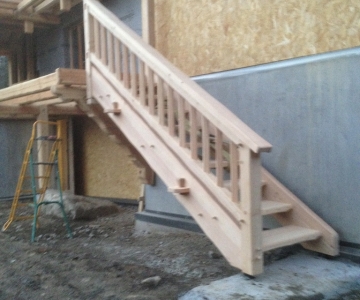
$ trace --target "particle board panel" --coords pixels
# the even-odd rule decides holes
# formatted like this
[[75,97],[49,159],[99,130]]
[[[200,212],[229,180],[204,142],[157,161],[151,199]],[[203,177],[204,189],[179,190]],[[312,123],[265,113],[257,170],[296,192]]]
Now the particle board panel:
[[[95,122],[87,118],[83,118],[81,127],[82,133],[81,157],[82,162],[80,165],[82,169],[81,173],[77,172],[82,178],[83,194],[87,196],[114,198],[136,199],[140,196],[141,184],[139,177],[139,170],[134,164],[131,159],[131,153],[125,145],[115,143],[97,126]],[[75,169],[78,163],[75,160]],[[77,121],[77,126],[80,124]]]
[[182,0],[175,1],[155,0],[155,11],[156,47],[173,63],[189,75],[196,75],[277,61],[297,57],[354,47],[360,45],[360,2],[356,0],[274,0],[270,1],[256,0],[204,0],[200,1]]

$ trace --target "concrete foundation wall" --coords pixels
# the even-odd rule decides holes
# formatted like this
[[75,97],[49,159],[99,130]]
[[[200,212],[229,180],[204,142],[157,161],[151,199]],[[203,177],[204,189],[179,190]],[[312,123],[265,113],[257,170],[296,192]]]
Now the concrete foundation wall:
[[[360,47],[341,51],[230,71],[212,74],[194,78],[201,86],[230,109],[253,129],[273,145],[273,152],[261,155],[265,167],[339,233],[341,241],[360,244],[359,219],[360,183],[360,86],[358,82],[360,75]],[[161,184],[156,187],[147,187],[146,194],[147,208],[151,209],[156,208],[161,212],[185,215],[175,200]]]

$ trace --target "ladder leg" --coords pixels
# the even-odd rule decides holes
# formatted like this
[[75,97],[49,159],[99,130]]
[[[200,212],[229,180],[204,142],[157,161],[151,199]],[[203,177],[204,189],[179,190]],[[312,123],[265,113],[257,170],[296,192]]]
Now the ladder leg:
[[34,215],[32,227],[31,242],[33,243],[35,240],[36,230],[37,224],[38,208],[39,207],[37,203],[34,203]]

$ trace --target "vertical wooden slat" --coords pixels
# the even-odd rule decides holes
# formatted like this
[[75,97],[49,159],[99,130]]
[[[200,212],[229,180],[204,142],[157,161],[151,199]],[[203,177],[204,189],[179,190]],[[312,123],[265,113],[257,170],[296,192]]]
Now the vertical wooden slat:
[[242,260],[243,264],[242,271],[247,274],[254,275],[262,273],[263,269],[262,236],[261,194],[261,166],[260,155],[251,151],[247,146],[240,145],[239,156],[241,159],[241,174],[240,183],[241,199],[240,206],[243,213],[243,220],[241,220],[241,227],[242,231],[241,236],[243,248],[242,251],[243,258]]
[[142,0],[141,6],[142,10],[142,33],[144,41],[151,45],[151,46],[155,47],[155,1],[153,0]]
[[224,174],[223,163],[223,136],[221,131],[217,128],[216,127],[215,136],[215,149],[216,165],[216,169],[217,185],[222,187],[223,185],[223,178]]
[[83,34],[84,34],[83,24],[79,24],[77,27],[78,49],[78,68],[80,69],[84,69],[84,54],[83,44],[84,38]]
[[182,147],[186,147],[186,132],[185,113],[185,105],[184,98],[180,96],[178,98],[178,126],[179,134],[180,146]]
[[163,80],[159,77],[158,76],[157,89],[157,99],[158,111],[159,121],[161,125],[165,125],[165,112],[164,93],[164,84]]
[[192,106],[190,108],[190,145],[191,155],[192,159],[197,159],[198,157],[198,146],[197,127],[197,113],[196,109]]
[[114,73],[114,38],[110,31],[107,31],[107,49],[108,67],[110,72],[113,73]]
[[121,59],[120,42],[116,39],[114,39],[114,54],[115,74],[117,79],[119,80],[123,79],[121,77]]
[[100,58],[100,32],[99,23],[95,18],[91,17],[91,20],[93,20],[94,26],[94,32],[95,54],[97,58]]
[[100,43],[101,59],[102,63],[106,65],[107,63],[107,46],[106,29],[105,27],[101,25],[100,30]]
[[167,88],[167,115],[168,123],[169,133],[171,136],[175,136],[175,120],[174,101],[173,91],[172,89],[169,85]]
[[239,203],[239,183],[240,185],[239,178],[239,174],[238,169],[239,171],[239,165],[238,150],[237,145],[232,142],[230,142],[230,168],[231,188],[231,197],[233,202],[238,203]]
[[155,113],[155,105],[154,86],[154,75],[152,70],[148,67],[146,68],[147,74],[147,88],[148,102],[149,110],[150,114],[154,115]]
[[209,122],[203,115],[201,120],[202,134],[202,148],[203,166],[203,170],[207,173],[211,172],[210,171],[210,143],[209,136],[210,138],[209,126]]
[[124,85],[126,88],[130,88],[129,70],[129,60],[128,53],[128,49],[124,44],[122,45],[123,49],[123,57],[122,55],[123,63],[123,81]]
[[70,66],[69,66],[72,70],[74,67],[74,52],[73,35],[73,31],[71,28],[69,31],[69,54]]
[[138,89],[137,82],[137,78],[136,61],[136,57],[134,53],[132,51],[130,54],[130,72],[131,88],[131,92],[134,97],[138,96],[137,95],[137,87]]
[[140,103],[145,106],[146,104],[146,100],[145,79],[145,66],[143,62],[144,61],[139,60],[139,91]]

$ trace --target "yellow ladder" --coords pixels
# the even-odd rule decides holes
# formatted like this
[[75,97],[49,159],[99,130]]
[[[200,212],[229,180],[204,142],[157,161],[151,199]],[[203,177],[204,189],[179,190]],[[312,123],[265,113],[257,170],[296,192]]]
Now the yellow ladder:
[[[59,160],[61,156],[61,141],[63,137],[63,120],[54,122],[44,121],[36,121],[33,125],[31,137],[27,145],[17,185],[10,212],[9,218],[3,226],[2,231],[6,231],[13,221],[33,218],[33,226],[31,240],[33,243],[35,236],[36,228],[38,224],[38,217],[41,205],[45,204],[57,204],[60,206],[69,236],[73,237],[65,213],[62,198],[62,193],[61,174],[63,174]],[[57,187],[59,191],[59,201],[44,201],[45,193],[48,188],[53,171],[55,171],[55,179]],[[18,207],[24,206],[28,206],[28,203],[20,203],[19,201],[21,196],[31,196],[33,200],[34,215],[16,215]],[[44,161],[34,161],[34,155],[35,149],[39,150],[44,147],[44,143],[53,142],[49,157]],[[37,129],[38,125],[51,126],[55,128],[55,135],[37,136],[38,131]],[[41,175],[40,166],[44,167]],[[26,184],[26,179],[30,179],[30,182]],[[34,145],[35,141],[39,145]],[[29,189],[29,183],[32,188]]]

